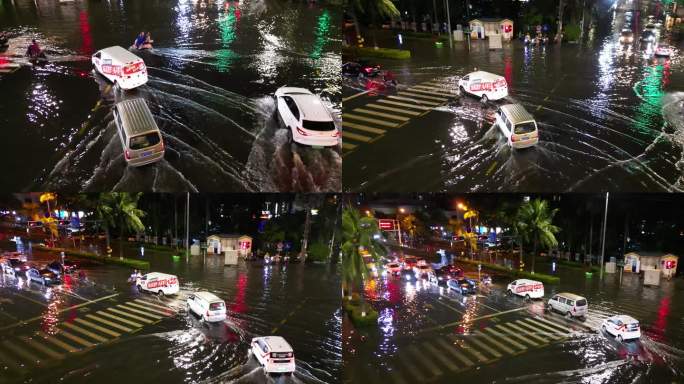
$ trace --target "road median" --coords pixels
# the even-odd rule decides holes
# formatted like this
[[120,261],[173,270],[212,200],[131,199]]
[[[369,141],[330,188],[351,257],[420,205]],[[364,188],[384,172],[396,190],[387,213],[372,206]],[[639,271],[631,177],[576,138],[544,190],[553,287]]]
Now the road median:
[[109,256],[104,256],[93,253],[81,251],[65,248],[38,246],[33,246],[34,249],[49,252],[58,253],[64,252],[66,256],[70,256],[76,258],[82,258],[94,260],[102,262],[102,263],[118,265],[144,270],[149,270],[150,266],[149,262],[145,261],[126,258],[122,258]]

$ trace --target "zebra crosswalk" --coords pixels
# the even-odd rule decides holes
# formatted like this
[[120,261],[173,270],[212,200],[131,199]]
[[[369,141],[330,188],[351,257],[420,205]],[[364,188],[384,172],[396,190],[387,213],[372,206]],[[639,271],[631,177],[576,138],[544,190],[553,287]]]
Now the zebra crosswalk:
[[[519,319],[480,328],[466,335],[451,334],[439,336],[404,347],[382,367],[368,365],[357,374],[365,378],[381,376],[386,381],[398,384],[428,382],[445,377],[451,377],[455,374],[508,357],[522,354],[532,349],[541,348],[555,342],[563,341],[571,336],[575,329],[569,327],[562,319],[546,318],[537,316]],[[378,369],[387,371],[380,373]]]
[[383,97],[363,106],[343,111],[342,118],[343,155],[350,153],[363,144],[370,143],[383,137],[388,131],[399,128],[408,123],[413,119],[429,113],[435,108],[445,104],[451,99],[458,95],[453,86],[446,82],[438,80],[427,81],[399,91],[395,94]]
[[163,318],[173,316],[177,311],[162,304],[143,299],[134,299],[118,305],[106,308],[74,318],[65,319],[56,324],[52,331],[37,330],[32,333],[15,335],[11,336],[0,341],[0,371],[7,370],[22,374],[32,367],[42,366],[51,361],[61,360],[74,353],[82,352],[112,341],[124,335],[136,332],[145,326],[158,322]]

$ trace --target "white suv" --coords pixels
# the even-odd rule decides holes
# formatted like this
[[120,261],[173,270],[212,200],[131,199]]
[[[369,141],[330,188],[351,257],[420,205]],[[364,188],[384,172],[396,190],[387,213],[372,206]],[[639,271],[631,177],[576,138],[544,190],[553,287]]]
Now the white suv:
[[640,338],[640,331],[639,322],[635,319],[626,315],[615,315],[604,320],[601,328],[603,331],[616,337],[618,341],[622,342],[624,340]]
[[280,122],[289,130],[288,137],[296,143],[316,147],[326,147],[337,146],[340,142],[340,134],[329,111],[318,96],[303,88],[281,87],[275,93],[277,105],[277,115]]
[[295,371],[295,360],[293,350],[284,338],[277,336],[267,336],[265,337],[257,337],[252,339],[251,347],[251,351],[255,356],[261,365],[263,365],[265,373],[291,373]]

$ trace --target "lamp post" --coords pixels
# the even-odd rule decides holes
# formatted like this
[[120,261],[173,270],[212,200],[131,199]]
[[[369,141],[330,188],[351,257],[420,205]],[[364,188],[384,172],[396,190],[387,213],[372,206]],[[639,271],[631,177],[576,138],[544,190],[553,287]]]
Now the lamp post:
[[604,218],[602,232],[602,238],[600,266],[600,280],[604,279],[603,278],[604,261],[605,251],[605,241],[607,221],[608,208],[609,198],[609,192],[606,192],[605,201],[605,205]]

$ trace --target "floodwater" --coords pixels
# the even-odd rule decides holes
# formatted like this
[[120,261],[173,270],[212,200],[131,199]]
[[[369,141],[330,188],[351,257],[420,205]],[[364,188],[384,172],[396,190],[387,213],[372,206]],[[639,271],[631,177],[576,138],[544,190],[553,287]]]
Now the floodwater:
[[[507,277],[495,278],[493,286],[479,290],[478,294],[465,296],[433,284],[409,282],[398,278],[380,279],[366,286],[366,297],[381,314],[378,326],[355,331],[345,317],[344,342],[345,382],[362,379],[370,383],[442,383],[467,382],[510,383],[591,383],[678,382],[684,373],[684,333],[682,329],[684,314],[684,282],[681,278],[671,281],[664,281],[660,287],[644,287],[638,277],[627,273],[623,276],[608,274],[601,283],[597,274],[587,279],[581,271],[563,270],[560,266],[561,285],[557,286],[545,285],[546,300],[527,302],[520,298],[506,295]],[[585,319],[569,319],[560,314],[545,312],[543,306],[550,296],[559,292],[571,292],[587,297],[590,311]],[[639,341],[620,342],[600,330],[603,319],[616,314],[628,314],[640,322],[642,335]],[[550,273],[550,265],[539,265],[539,272]]]
[[[344,156],[344,190],[492,192],[497,191],[576,191],[580,192],[613,191],[680,191],[684,189],[682,125],[684,121],[684,46],[675,46],[671,58],[654,58],[653,49],[638,41],[646,16],[652,11],[653,4],[642,2],[645,6],[641,13],[636,12],[631,27],[637,37],[632,45],[621,45],[617,40],[625,24],[625,8],[619,6],[616,12],[598,21],[588,43],[527,47],[518,41],[505,45],[502,50],[488,50],[484,43],[474,41],[469,52],[465,43],[459,41],[451,51],[446,42],[443,48],[436,48],[431,41],[404,38],[403,47],[412,51],[411,60],[380,61],[383,67],[394,72],[400,83],[400,91],[417,85],[424,88],[412,92],[446,89],[456,92],[458,79],[475,68],[505,76],[509,87],[509,97],[484,107],[475,97],[467,96],[445,101],[433,111],[409,121],[376,141],[366,143],[347,138],[344,142],[358,146]],[[523,150],[511,150],[498,128],[492,125],[495,107],[509,103],[520,103],[536,118],[541,140],[536,147]],[[367,104],[377,104],[378,96],[363,95],[344,103],[345,114]],[[364,90],[355,79],[346,79],[345,97]],[[398,46],[398,40],[387,32],[377,37],[386,46]],[[660,42],[668,43],[671,37],[664,32]],[[400,97],[410,99],[414,96],[399,93]],[[347,128],[346,132],[361,133]]]
[[[70,191],[135,190],[168,191],[337,191],[341,189],[341,159],[338,148],[319,149],[295,146],[287,142],[286,132],[276,124],[273,92],[284,85],[304,87],[320,95],[336,117],[341,109],[339,8],[306,1],[283,2],[272,0],[143,2],[139,1],[97,2],[75,1],[67,2],[19,0],[0,4],[0,30],[10,34],[10,46],[0,59],[21,63],[20,69],[10,74],[0,74],[0,86],[4,93],[0,105],[0,124],[3,128],[5,149],[0,156],[5,167],[0,188],[11,191],[52,189]],[[165,159],[156,164],[139,168],[127,167],[111,112],[113,104],[123,99],[141,97],[146,100],[161,130],[166,147]],[[148,65],[149,80],[146,85],[127,92],[114,91],[107,80],[93,72],[90,56],[99,49],[114,45],[129,46],[141,30],[151,32],[155,49],[137,53]],[[30,41],[36,38],[47,53],[50,63],[33,66],[21,57]]]
[[[146,250],[143,257],[139,249],[129,248],[126,256],[148,260],[152,270],[178,275],[181,287],[179,295],[160,298],[136,290],[126,281],[131,271],[127,268],[77,260],[86,272],[88,282],[69,276],[63,285],[49,288],[0,274],[0,327],[2,331],[0,356],[2,372],[0,383],[32,382],[101,383],[148,382],[322,383],[337,383],[341,374],[341,318],[338,287],[340,283],[337,271],[329,266],[313,266],[296,264],[267,266],[255,261],[225,268],[222,257],[173,258],[171,253]],[[267,376],[254,357],[249,355],[249,345],[253,336],[282,335],[294,348],[297,370],[292,376]],[[207,325],[185,311],[185,297],[196,290],[208,290],[225,300],[228,313],[227,322]],[[51,260],[55,255],[30,251],[28,242],[17,244],[29,252],[29,262],[41,263]],[[13,243],[2,243],[3,249],[9,249]],[[49,343],[38,336],[51,335]],[[83,342],[97,345],[84,348]],[[64,348],[75,348],[75,352],[67,352]],[[20,325],[21,320],[29,320],[28,324]]]

